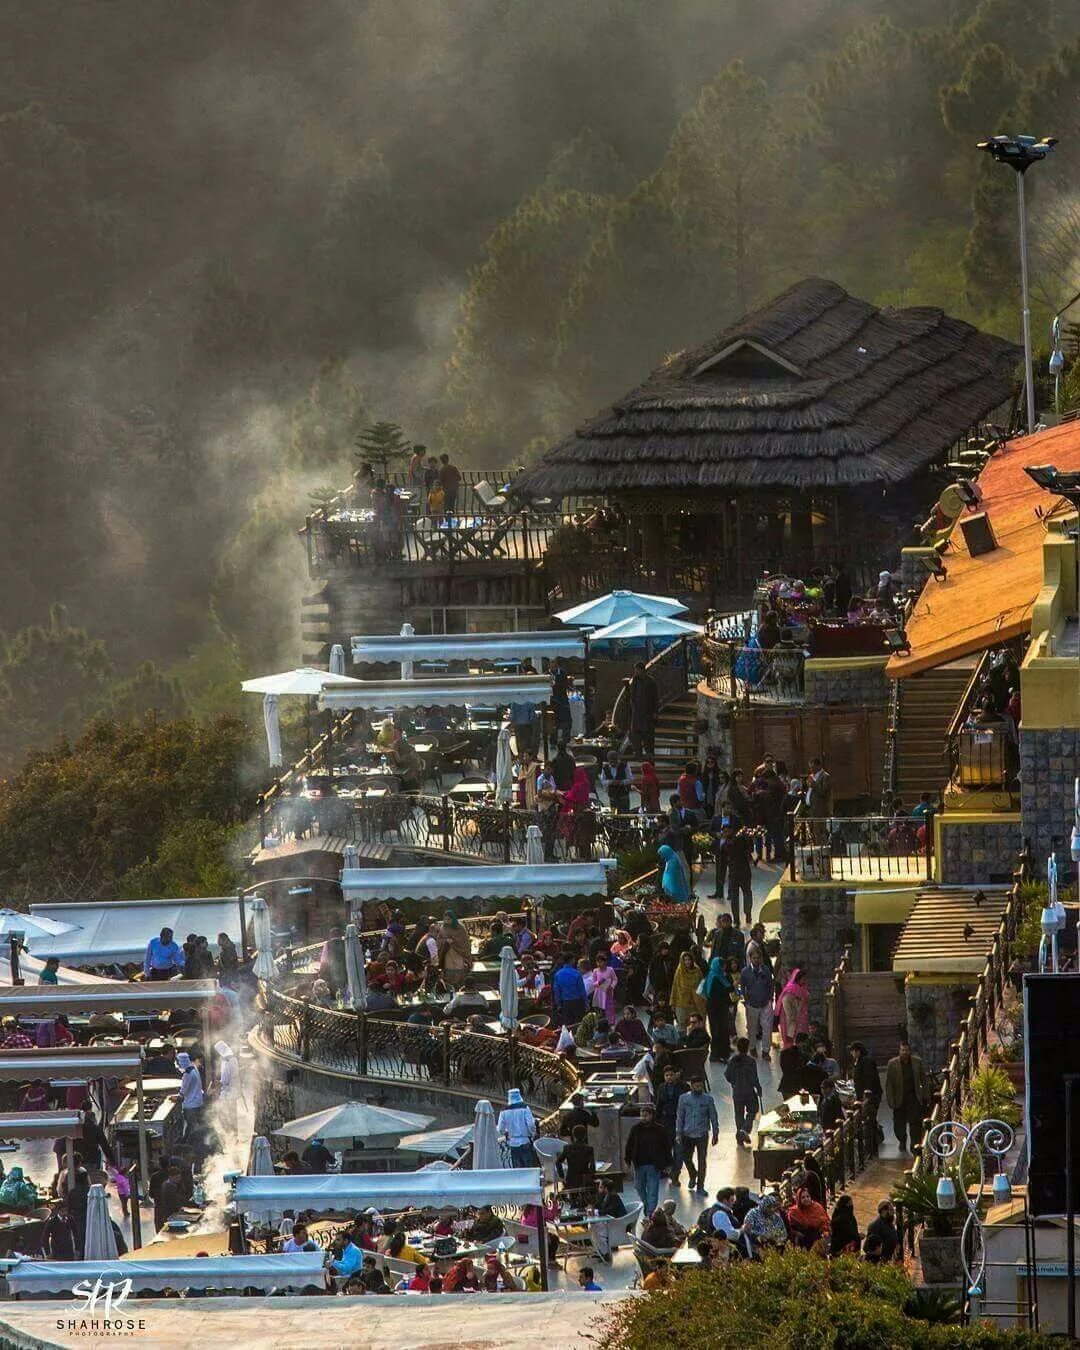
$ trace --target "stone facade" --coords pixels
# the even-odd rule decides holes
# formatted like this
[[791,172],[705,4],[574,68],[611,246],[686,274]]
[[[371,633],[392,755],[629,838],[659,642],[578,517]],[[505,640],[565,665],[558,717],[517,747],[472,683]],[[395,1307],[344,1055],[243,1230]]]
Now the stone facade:
[[807,704],[828,705],[843,705],[847,707],[884,707],[888,700],[888,682],[884,675],[886,658],[882,658],[879,663],[854,666],[840,661],[824,663],[808,662],[805,671],[805,700]]
[[733,721],[731,701],[710,692],[704,692],[700,686],[697,693],[698,752],[701,762],[709,753],[716,754],[720,768],[729,771],[733,768]]
[[1057,853],[1059,867],[1063,875],[1068,875],[1071,868],[1069,848],[1074,815],[1074,780],[1080,771],[1080,728],[1065,728],[1026,730],[1021,727],[1020,740],[1022,836],[1030,842],[1041,873],[1051,849]]
[[818,885],[783,884],[781,888],[781,920],[782,966],[785,977],[795,966],[807,972],[811,1018],[821,1021],[825,1015],[825,996],[844,947],[851,943],[854,968],[858,967],[860,944],[856,941],[855,896],[849,887],[824,884]]
[[908,982],[905,989],[909,1038],[914,1054],[920,1056],[928,1070],[940,1072],[947,1067],[951,1054],[951,1048],[969,1011],[969,1000],[975,989],[974,976],[969,984],[957,977],[943,977],[940,983]]
[[947,813],[938,818],[940,825],[940,846],[938,862],[941,869],[940,881],[946,885],[980,885],[988,883],[1011,881],[1021,847],[1021,823],[1015,819],[996,821],[967,821],[960,817],[952,824]]

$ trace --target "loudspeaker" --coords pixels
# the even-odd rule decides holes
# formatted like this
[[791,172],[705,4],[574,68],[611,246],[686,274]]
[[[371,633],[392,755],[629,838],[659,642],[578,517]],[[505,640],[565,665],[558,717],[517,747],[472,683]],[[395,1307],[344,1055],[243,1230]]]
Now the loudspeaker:
[[[1065,1160],[1068,1143],[1065,1126],[1065,1074],[1080,1072],[1080,974],[1027,974],[1023,980],[1029,1204],[1033,1216],[1065,1214]],[[1080,1213],[1080,1080],[1073,1087],[1072,1116],[1073,1197],[1076,1210]]]
[[961,520],[961,529],[969,554],[975,557],[994,551],[998,545],[989,517],[984,513],[979,513]]

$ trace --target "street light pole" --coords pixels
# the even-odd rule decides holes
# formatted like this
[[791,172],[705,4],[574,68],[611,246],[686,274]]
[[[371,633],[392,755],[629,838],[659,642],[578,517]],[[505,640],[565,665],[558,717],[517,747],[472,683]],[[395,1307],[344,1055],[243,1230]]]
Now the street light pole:
[[1036,421],[1032,350],[1031,343],[1024,175],[1032,164],[1040,162],[1050,154],[1057,142],[1056,138],[1046,137],[1039,139],[1029,135],[1010,136],[998,135],[978,143],[978,148],[988,153],[996,162],[1005,163],[1017,173],[1018,194],[1023,340],[1024,345],[1027,430],[1029,434],[1034,433]]

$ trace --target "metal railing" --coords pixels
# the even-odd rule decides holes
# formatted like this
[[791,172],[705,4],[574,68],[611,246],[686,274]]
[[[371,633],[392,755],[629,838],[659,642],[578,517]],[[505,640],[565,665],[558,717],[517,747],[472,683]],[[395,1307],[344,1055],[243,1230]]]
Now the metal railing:
[[933,873],[933,832],[929,819],[925,822],[907,817],[901,819],[879,816],[814,818],[801,814],[789,816],[789,873],[792,881],[882,880],[931,880]]
[[481,561],[519,561],[525,563],[540,563],[551,537],[564,521],[561,516],[526,513],[494,516],[472,515],[437,520],[426,517],[381,522],[334,517],[318,511],[308,516],[301,532],[307,546],[309,574],[317,577],[327,568],[399,562],[414,564],[451,564]]
[[748,646],[741,639],[723,640],[707,637],[702,640],[702,659],[707,683],[712,690],[737,702],[759,702],[783,704],[800,704],[804,701],[803,684],[805,657],[802,648],[781,644],[767,650]]
[[946,751],[950,782],[968,791],[983,790],[994,793],[1007,792],[1016,779],[1019,768],[1019,752],[1015,727],[1004,716],[992,721],[975,720],[972,716],[979,699],[987,688],[987,678],[994,658],[999,655],[999,649],[988,649],[982,655],[973,672],[946,733]]
[[[310,974],[319,970],[320,958],[325,942],[321,941],[288,948],[278,953],[276,958],[279,969],[285,974]],[[473,941],[482,943],[491,933],[496,915],[459,916],[459,922],[466,930]],[[386,929],[373,929],[360,932],[357,936],[362,945],[369,950],[379,950],[383,944]],[[506,914],[509,920],[521,919],[529,923],[532,917],[531,909]],[[388,920],[390,916],[390,907],[386,906]]]
[[570,1063],[553,1052],[522,1043],[516,1034],[492,1036],[458,1029],[447,1022],[427,1027],[350,1011],[325,1009],[264,984],[260,986],[261,1015],[257,1028],[258,1039],[274,1054],[339,1074],[414,1083],[467,1092],[476,1096],[505,1096],[510,1087],[517,1087],[531,1106],[546,1115],[542,1127],[547,1133],[557,1128],[557,1107],[581,1085],[578,1073]]
[[[865,1100],[854,1105],[835,1129],[826,1132],[820,1146],[807,1152],[819,1167],[824,1183],[827,1200],[832,1200],[878,1154],[876,1107],[871,1101]],[[786,1208],[795,1202],[801,1165],[797,1164],[784,1173],[777,1188],[783,1204]]]
[[897,777],[897,745],[900,721],[901,697],[901,680],[895,679],[890,682],[882,786],[882,806],[885,811],[894,798]]

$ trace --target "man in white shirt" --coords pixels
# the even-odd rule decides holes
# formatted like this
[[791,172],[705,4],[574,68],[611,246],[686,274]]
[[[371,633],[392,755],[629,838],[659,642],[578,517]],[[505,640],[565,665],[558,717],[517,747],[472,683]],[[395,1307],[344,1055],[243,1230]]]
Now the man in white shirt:
[[519,1089],[513,1088],[508,1091],[508,1105],[499,1115],[497,1122],[497,1132],[508,1143],[512,1167],[536,1167],[536,1153],[532,1143],[538,1132],[538,1126],[532,1111],[524,1101]]
[[201,1074],[187,1052],[177,1052],[176,1063],[181,1075],[181,1084],[178,1096],[182,1106],[184,1127],[183,1136],[185,1142],[190,1144],[200,1160],[205,1155],[204,1109],[205,1095]]

